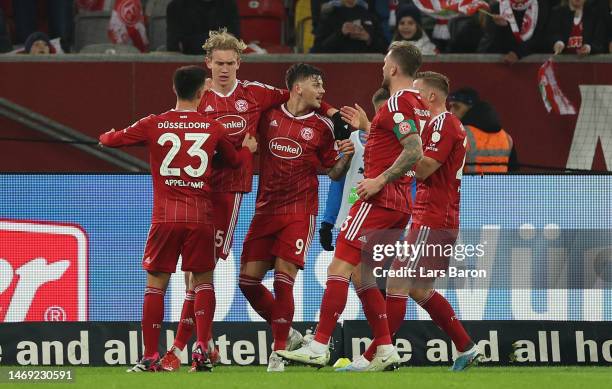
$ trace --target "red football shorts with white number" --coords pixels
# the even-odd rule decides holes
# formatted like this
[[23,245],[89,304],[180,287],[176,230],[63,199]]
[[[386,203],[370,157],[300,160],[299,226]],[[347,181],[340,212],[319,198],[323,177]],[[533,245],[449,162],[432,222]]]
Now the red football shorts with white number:
[[254,261],[273,261],[278,257],[290,262],[303,269],[307,252],[313,238],[316,223],[314,215],[300,214],[287,214],[279,215],[255,214],[244,242],[241,261],[244,263]]
[[341,227],[341,230],[336,243],[335,257],[356,266],[360,264],[361,260],[363,242],[365,235],[376,231],[404,229],[408,223],[410,215],[399,211],[381,207],[359,200],[351,207],[348,215]]
[[179,256],[182,256],[182,271],[205,272],[214,270],[216,263],[216,258],[214,238],[214,228],[211,224],[199,223],[153,223],[151,227],[148,236],[143,259],[143,268],[148,271],[155,271],[169,273],[175,272]]
[[242,193],[238,192],[211,192],[211,201],[213,205],[213,216],[215,228],[215,243],[217,250],[217,255],[219,259],[226,260],[232,248],[233,239],[242,199]]

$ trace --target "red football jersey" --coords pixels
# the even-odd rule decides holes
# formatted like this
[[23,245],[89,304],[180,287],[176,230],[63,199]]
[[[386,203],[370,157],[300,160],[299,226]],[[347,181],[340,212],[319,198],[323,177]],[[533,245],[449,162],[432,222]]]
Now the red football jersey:
[[[257,82],[242,81],[238,80],[234,88],[226,96],[212,90],[206,91],[199,104],[198,112],[216,119],[224,125],[228,138],[236,147],[240,147],[246,133],[255,134],[262,113],[273,106],[277,106],[287,101],[289,97],[288,91],[275,88],[271,86]],[[228,166],[222,166],[214,170],[211,179],[211,189],[215,192],[250,192],[252,187],[253,164],[250,160],[239,169],[233,169]]]
[[423,132],[422,136],[424,152],[424,156],[432,158],[441,163],[440,167],[425,180],[418,183],[417,188],[416,200],[413,211],[413,222],[435,228],[449,228],[456,229],[459,225],[460,188],[463,169],[465,161],[467,140],[465,131],[459,119],[449,112],[443,112],[432,119]]
[[221,124],[194,111],[180,111],[172,110],[159,115],[151,115],[138,121],[126,129],[112,133],[108,132],[100,136],[100,142],[105,146],[116,147],[140,143],[148,144],[150,155],[150,163],[154,195],[152,222],[183,222],[212,223],[210,198],[208,194],[210,190],[210,177],[212,170],[212,158],[215,151],[220,151],[225,161],[236,168],[246,161],[252,160],[251,153],[246,147],[237,152],[235,146],[224,136],[225,130]]
[[279,108],[271,110],[265,113],[260,126],[259,148],[260,154],[260,177],[256,207],[256,213],[267,214],[303,214],[318,215],[318,188],[317,167],[332,168],[340,156],[336,149],[331,120],[314,112],[298,117],[293,116],[284,105]]
[[[392,165],[403,150],[400,140],[407,136],[418,136],[429,117],[429,111],[425,108],[417,91],[409,89],[405,89],[397,92],[379,109],[371,124],[370,133],[364,151],[364,178],[375,178],[386,170]],[[367,201],[378,206],[403,212],[410,213],[410,189],[411,177],[405,176],[385,185],[381,191]]]

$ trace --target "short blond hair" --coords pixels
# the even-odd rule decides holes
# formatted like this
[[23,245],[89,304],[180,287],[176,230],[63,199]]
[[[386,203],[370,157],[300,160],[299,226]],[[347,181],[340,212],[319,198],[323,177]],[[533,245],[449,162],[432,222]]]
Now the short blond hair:
[[429,86],[437,89],[442,92],[446,96],[449,94],[450,84],[448,77],[440,73],[435,72],[431,71],[421,72],[416,74],[416,79],[420,79],[424,81]]
[[237,38],[232,34],[227,32],[227,28],[222,28],[216,31],[209,31],[209,38],[205,42],[202,47],[204,50],[207,57],[211,57],[213,50],[233,50],[240,56],[247,46],[243,41]]

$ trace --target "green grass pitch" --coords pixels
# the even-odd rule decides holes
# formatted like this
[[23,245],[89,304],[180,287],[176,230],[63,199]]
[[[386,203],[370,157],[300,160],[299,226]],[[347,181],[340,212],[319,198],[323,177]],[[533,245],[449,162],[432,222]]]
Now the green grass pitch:
[[[285,373],[267,373],[265,367],[248,367],[226,366],[216,367],[213,373],[188,373],[185,365],[181,371],[173,373],[125,373],[125,367],[82,367],[73,369],[75,383],[65,384],[42,383],[9,385],[18,389],[28,387],[41,389],[59,387],[68,388],[105,389],[120,388],[139,389],[154,388],[167,389],[210,388],[283,388],[289,389],[304,388],[314,389],[323,388],[357,388],[361,389],[400,388],[408,389],[443,388],[495,389],[499,388],[530,389],[549,388],[553,389],[572,388],[591,389],[612,387],[612,367],[476,367],[466,372],[454,373],[440,367],[404,367],[394,372],[374,373],[337,373],[330,367],[319,370],[313,368],[297,366],[287,366]],[[5,385],[0,384],[0,389]]]

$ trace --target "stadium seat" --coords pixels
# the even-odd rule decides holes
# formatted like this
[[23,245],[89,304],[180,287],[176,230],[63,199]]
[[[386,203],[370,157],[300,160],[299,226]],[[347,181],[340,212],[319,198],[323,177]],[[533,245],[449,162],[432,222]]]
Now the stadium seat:
[[282,0],[258,0],[246,1],[238,1],[239,12],[241,20],[241,38],[247,42],[258,41],[262,46],[271,45],[279,45],[285,43],[284,34],[284,24],[286,20],[286,14],[283,2]]
[[108,43],[98,43],[84,46],[78,53],[85,54],[110,54],[114,55],[119,54],[140,54],[140,51],[135,47],[131,45],[116,44]]
[[148,31],[149,41],[149,46],[152,51],[158,50],[161,47],[166,45],[167,36],[166,31],[166,15],[159,16],[151,16],[149,19]]
[[101,11],[99,12],[78,13],[75,17],[74,50],[79,53],[84,46],[101,43],[110,43],[107,31],[110,19],[110,11]]

